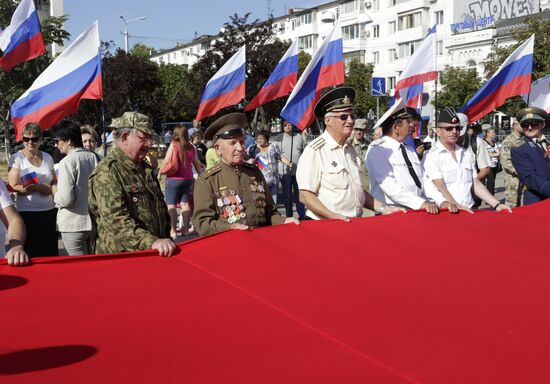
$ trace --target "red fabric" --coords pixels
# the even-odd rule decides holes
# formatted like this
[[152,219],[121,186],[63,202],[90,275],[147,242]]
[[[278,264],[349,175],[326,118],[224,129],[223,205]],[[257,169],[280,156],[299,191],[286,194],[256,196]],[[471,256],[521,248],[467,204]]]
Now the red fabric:
[[429,383],[545,383],[550,381],[550,278],[550,267],[547,219],[550,213],[550,201],[514,210],[514,214],[490,212],[430,215],[419,212],[353,220],[350,224],[339,221],[304,222],[301,226],[285,225],[248,231],[230,231],[180,245],[181,252],[173,258],[161,258],[149,252],[131,254],[38,259],[32,267],[12,268],[0,264],[0,305],[2,316],[0,335],[0,380],[4,383]]

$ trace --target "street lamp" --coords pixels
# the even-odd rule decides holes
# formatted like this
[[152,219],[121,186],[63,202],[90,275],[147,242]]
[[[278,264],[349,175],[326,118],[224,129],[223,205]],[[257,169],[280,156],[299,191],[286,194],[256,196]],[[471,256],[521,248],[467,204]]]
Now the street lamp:
[[124,22],[124,29],[125,47],[125,51],[127,54],[129,50],[128,37],[129,39],[127,24],[130,22],[144,20],[148,18],[144,16],[137,18],[126,20],[123,15],[119,15],[120,19]]

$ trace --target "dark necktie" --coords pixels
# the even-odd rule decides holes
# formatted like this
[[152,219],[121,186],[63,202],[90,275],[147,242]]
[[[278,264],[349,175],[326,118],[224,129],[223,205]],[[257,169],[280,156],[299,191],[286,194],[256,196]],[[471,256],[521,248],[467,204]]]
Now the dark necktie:
[[547,140],[545,139],[539,139],[541,140],[537,140],[537,144],[539,145],[542,150],[546,152],[546,149],[544,143],[547,143]]
[[409,172],[414,181],[416,185],[419,189],[422,189],[422,187],[419,179],[407,154],[407,152],[403,144],[401,144],[400,147],[403,156]]

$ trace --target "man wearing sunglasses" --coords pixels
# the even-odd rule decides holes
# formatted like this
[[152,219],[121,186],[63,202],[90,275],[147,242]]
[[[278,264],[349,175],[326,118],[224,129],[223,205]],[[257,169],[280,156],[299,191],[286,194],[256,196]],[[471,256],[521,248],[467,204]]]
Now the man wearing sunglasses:
[[460,147],[457,143],[460,137],[462,126],[458,115],[454,108],[444,108],[439,114],[436,131],[439,140],[427,154],[424,161],[424,183],[426,196],[436,202],[440,208],[445,208],[454,213],[463,210],[472,213],[471,208],[475,205],[472,196],[472,192],[481,199],[498,211],[505,210],[512,211],[509,207],[499,202],[487,189],[478,178],[474,160],[470,152]]
[[100,163],[89,179],[89,209],[96,234],[95,245],[95,253],[109,253],[130,252],[150,249],[157,250],[161,256],[170,256],[175,252],[176,248],[170,237],[170,220],[159,182],[151,166],[144,160],[153,142],[154,133],[148,116],[135,112],[126,112],[120,119],[119,124],[114,133],[115,146]]
[[533,107],[529,107],[519,111],[516,117],[519,122],[524,132],[524,143],[520,146],[511,149],[511,157],[512,163],[517,172],[519,179],[524,186],[523,197],[523,201],[524,205],[532,204],[550,197],[550,151],[547,139],[542,133],[543,128],[550,119],[549,115],[542,109]]
[[400,102],[383,115],[377,125],[382,127],[384,137],[372,142],[367,151],[365,162],[369,175],[371,190],[372,195],[386,204],[393,204],[401,207],[425,211],[434,215],[440,211],[436,204],[427,200],[424,195],[423,186],[423,169],[415,150],[404,144],[405,140],[413,133],[420,117],[414,108],[406,107]]
[[307,209],[306,217],[312,219],[337,219],[348,221],[352,218],[362,217],[364,207],[382,214],[386,214],[404,210],[399,208],[388,206],[372,197],[364,188],[364,172],[361,159],[354,148],[346,142],[351,135],[355,124],[355,116],[353,102],[356,93],[352,87],[342,86],[331,90],[321,97],[315,106],[314,112],[317,117],[324,119],[326,130],[306,147],[299,161],[296,175],[300,192],[300,199],[305,205]]

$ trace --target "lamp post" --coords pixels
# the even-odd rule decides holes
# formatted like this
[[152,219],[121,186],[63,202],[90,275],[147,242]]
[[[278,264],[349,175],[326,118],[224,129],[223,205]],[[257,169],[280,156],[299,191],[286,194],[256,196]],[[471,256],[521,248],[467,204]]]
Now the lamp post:
[[124,29],[125,47],[125,52],[128,53],[129,49],[129,45],[128,40],[129,36],[128,34],[128,30],[127,26],[129,22],[138,21],[148,19],[145,16],[137,18],[126,20],[123,15],[119,15],[120,19],[124,22]]

